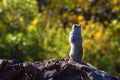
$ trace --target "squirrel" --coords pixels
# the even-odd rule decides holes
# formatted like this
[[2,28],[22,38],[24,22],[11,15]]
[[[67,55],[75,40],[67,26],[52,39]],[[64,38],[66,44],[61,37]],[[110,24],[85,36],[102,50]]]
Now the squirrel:
[[69,54],[70,58],[79,63],[82,63],[83,50],[82,45],[82,39],[81,30],[81,26],[78,24],[73,24],[72,29],[69,36],[69,41],[71,48],[70,53]]

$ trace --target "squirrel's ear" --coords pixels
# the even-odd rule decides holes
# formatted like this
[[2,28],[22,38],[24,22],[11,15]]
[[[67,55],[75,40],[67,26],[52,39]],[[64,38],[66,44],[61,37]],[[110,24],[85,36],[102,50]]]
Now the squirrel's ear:
[[73,24],[72,28],[73,27],[74,28],[79,26],[80,27],[82,25],[78,24]]

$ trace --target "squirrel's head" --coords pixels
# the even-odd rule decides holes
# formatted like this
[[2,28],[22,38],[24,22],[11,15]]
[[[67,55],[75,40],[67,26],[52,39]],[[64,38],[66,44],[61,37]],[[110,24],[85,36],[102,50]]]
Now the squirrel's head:
[[80,30],[81,29],[81,25],[79,24],[73,24],[72,29],[73,30]]

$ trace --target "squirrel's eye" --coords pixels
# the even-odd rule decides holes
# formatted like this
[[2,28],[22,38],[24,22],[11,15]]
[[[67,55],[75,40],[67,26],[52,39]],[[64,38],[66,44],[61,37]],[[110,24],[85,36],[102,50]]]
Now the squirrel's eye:
[[78,27],[76,26],[75,24],[74,28]]

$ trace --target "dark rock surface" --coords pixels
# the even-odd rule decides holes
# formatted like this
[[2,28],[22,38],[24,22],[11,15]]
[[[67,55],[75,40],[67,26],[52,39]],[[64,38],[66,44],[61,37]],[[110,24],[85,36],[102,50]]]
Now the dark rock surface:
[[64,58],[65,59],[56,60],[54,59],[41,62],[28,62],[20,63],[19,61],[13,60],[9,60],[1,59],[0,62],[0,80],[120,80],[120,78],[116,77],[106,73],[107,72],[102,71],[97,69],[91,65],[87,63],[83,63],[81,64],[77,63],[70,59]]

